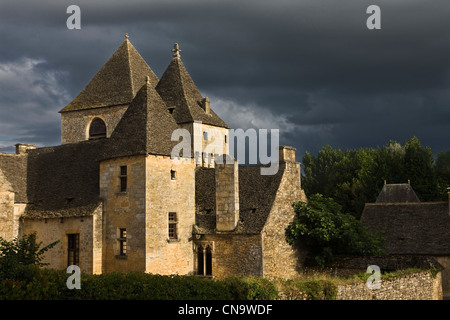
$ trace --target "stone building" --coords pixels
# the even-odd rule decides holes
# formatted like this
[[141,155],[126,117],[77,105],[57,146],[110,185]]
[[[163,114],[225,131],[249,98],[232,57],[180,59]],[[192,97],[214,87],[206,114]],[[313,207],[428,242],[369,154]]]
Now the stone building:
[[[429,257],[434,258],[443,267],[442,274],[442,285],[444,296],[450,297],[450,211],[449,202],[421,202],[415,193],[410,184],[385,184],[375,203],[367,203],[362,214],[361,221],[370,231],[381,231],[386,239],[385,252],[390,255],[410,257],[414,256],[422,258]],[[449,201],[450,199],[450,187],[449,189]]]
[[[15,154],[0,153],[0,236],[9,240],[31,232],[37,232],[38,240],[46,244],[57,240],[61,241],[45,255],[52,268],[61,269],[73,264],[79,265],[82,271],[95,274],[116,271],[138,271],[162,274],[195,274],[205,276],[252,275],[274,277],[291,277],[298,272],[303,251],[288,245],[284,238],[285,229],[294,217],[292,202],[306,199],[300,184],[300,165],[295,159],[295,148],[279,147],[279,171],[274,175],[260,175],[260,165],[239,166],[235,160],[219,163],[220,156],[228,157],[229,127],[214,111],[208,98],[203,97],[182,63],[178,45],[174,45],[172,60],[160,80],[154,73],[127,38],[74,100],[61,110],[61,145],[41,148],[17,143]],[[188,156],[173,158],[170,153],[180,141],[172,141],[172,134],[177,128],[189,133],[192,149]]]

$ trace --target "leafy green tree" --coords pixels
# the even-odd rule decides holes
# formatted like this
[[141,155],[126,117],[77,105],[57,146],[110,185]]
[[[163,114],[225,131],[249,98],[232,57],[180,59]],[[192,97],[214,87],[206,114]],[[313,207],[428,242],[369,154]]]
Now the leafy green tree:
[[436,159],[435,164],[435,170],[437,182],[438,195],[439,199],[444,201],[448,199],[447,188],[450,187],[450,151],[446,151],[448,152],[443,152],[439,153]]
[[431,201],[436,200],[438,194],[436,177],[434,170],[434,156],[430,148],[422,146],[418,138],[414,137],[405,143],[404,170],[405,178],[411,181],[411,185],[418,195],[421,201]]
[[332,199],[323,196],[318,193],[309,197],[308,204],[301,202],[297,202],[293,204],[296,214],[295,220],[286,228],[286,239],[289,244],[293,244],[300,241],[308,246],[311,254],[315,259],[319,266],[323,266],[328,262],[332,261],[334,254],[371,255],[378,255],[382,253],[382,247],[384,244],[384,239],[379,233],[370,233],[356,218],[349,214],[341,212],[341,206]]
[[35,269],[41,266],[49,265],[47,263],[43,263],[44,255],[47,251],[55,246],[59,241],[59,240],[41,248],[43,242],[36,242],[36,233],[31,233],[15,239],[11,241],[7,241],[1,238],[0,239],[0,279],[6,279],[4,278],[22,280],[31,277]]
[[395,141],[391,141],[386,145],[376,149],[370,148],[361,148],[357,150],[347,150],[343,152],[339,149],[335,150],[329,145],[323,147],[316,156],[306,153],[303,159],[304,170],[303,187],[307,195],[319,193],[327,197],[333,198],[337,203],[341,205],[344,212],[349,212],[359,220],[366,203],[375,201],[382,188],[384,181],[388,183],[405,183],[409,180],[418,197],[423,201],[437,201],[446,199],[446,188],[450,186],[450,154],[442,153],[434,164],[434,156],[429,147],[422,146],[418,138],[414,137],[401,144]]

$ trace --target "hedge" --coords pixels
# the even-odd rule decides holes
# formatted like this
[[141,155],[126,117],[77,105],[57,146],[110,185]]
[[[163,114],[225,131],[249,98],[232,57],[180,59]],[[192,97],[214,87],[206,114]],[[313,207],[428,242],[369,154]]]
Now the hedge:
[[268,300],[275,299],[278,294],[273,283],[264,278],[252,277],[247,278],[233,277],[220,280],[215,280],[190,276],[171,275],[167,276],[135,272],[125,273],[116,272],[98,275],[81,274],[81,289],[68,289],[66,283],[69,276],[66,272],[49,269],[40,269],[30,265],[30,272],[33,276],[24,280],[0,279],[0,299],[9,300],[134,300]]

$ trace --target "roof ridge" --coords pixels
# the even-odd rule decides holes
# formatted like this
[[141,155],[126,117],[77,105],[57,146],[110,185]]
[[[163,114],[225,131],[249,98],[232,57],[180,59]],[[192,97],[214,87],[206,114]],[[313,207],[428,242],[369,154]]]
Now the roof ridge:
[[[192,119],[194,120],[194,118],[192,114],[192,110],[190,105],[189,104],[188,99],[186,96],[186,90],[185,80],[181,73],[180,63],[183,66],[187,73],[186,67],[185,69],[184,65],[181,60],[181,58],[178,54],[178,56],[173,58],[174,61],[175,59],[178,63],[177,62],[179,76],[180,78],[182,90],[184,101],[186,104],[190,113]],[[194,82],[194,86],[198,89],[195,85],[195,83]]]
[[131,42],[128,39],[128,35],[127,33],[126,38],[124,41],[126,44],[127,60],[129,75],[128,74],[129,78],[132,92],[133,92],[134,86],[133,81],[131,64],[130,49]]
[[67,105],[59,112],[76,111],[131,103],[134,97],[136,92],[140,89],[139,84],[145,82],[145,76],[149,75],[154,83],[158,83],[158,78],[151,68],[128,39],[127,37],[92,78],[79,94]]

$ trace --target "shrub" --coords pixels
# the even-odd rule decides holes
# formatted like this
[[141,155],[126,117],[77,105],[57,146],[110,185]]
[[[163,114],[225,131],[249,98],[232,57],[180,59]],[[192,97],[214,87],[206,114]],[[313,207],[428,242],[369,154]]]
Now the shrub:
[[25,281],[21,279],[6,279],[0,280],[0,299],[40,299],[63,300],[231,300],[235,299],[242,300],[264,300],[275,299],[278,294],[273,283],[266,279],[254,277],[246,278],[235,277],[219,280],[200,278],[193,276],[184,276],[174,275],[166,276],[136,272],[124,273],[116,272],[98,275],[81,274],[81,290],[67,288],[66,282],[69,275],[64,270],[40,269],[35,266],[32,269],[34,273],[32,278]]
[[32,267],[34,266],[43,266],[47,264],[43,263],[42,262],[45,253],[60,241],[56,241],[40,249],[42,242],[36,242],[36,233],[30,233],[32,234],[25,235],[21,238],[17,238],[11,241],[7,241],[1,238],[0,239],[0,279],[9,279],[26,281],[30,281],[35,277],[37,268]]
[[384,244],[384,239],[379,233],[371,233],[363,226],[361,222],[349,214],[341,213],[341,206],[332,199],[324,197],[319,193],[310,197],[308,204],[301,202],[297,202],[293,204],[296,214],[294,221],[286,228],[286,241],[291,244],[300,240],[310,247],[310,254],[313,255],[318,265],[322,267],[333,259],[333,254],[370,255],[380,255],[382,252],[381,248]]

